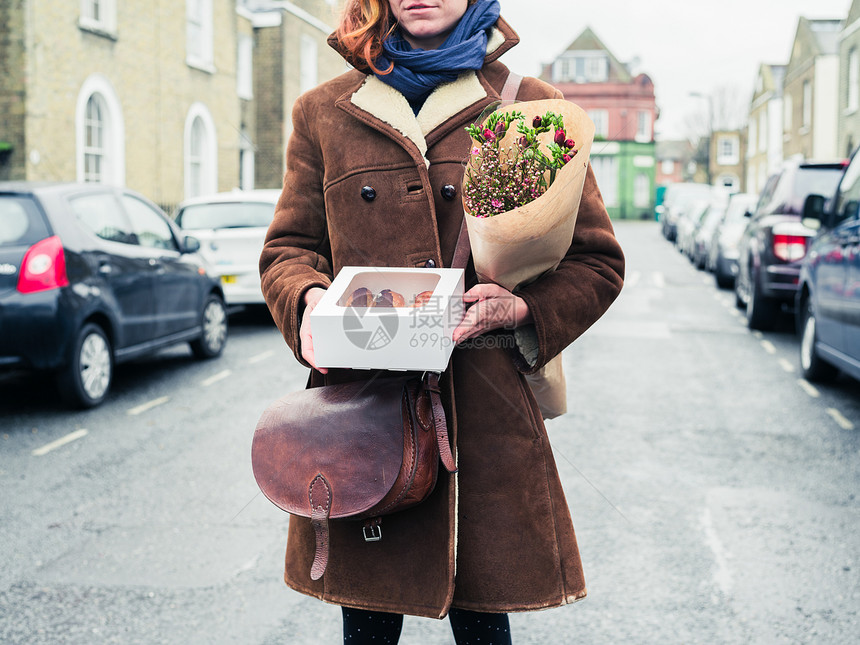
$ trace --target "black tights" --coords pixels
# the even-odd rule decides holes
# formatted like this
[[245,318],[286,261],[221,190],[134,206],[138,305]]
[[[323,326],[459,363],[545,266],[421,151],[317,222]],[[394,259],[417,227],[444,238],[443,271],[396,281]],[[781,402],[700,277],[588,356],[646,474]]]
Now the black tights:
[[[344,608],[342,609],[343,617],[343,633],[344,645],[396,645],[399,640],[403,622],[403,616],[399,614]],[[481,613],[460,609],[450,608],[449,617],[456,645],[511,645],[509,622],[507,614]]]

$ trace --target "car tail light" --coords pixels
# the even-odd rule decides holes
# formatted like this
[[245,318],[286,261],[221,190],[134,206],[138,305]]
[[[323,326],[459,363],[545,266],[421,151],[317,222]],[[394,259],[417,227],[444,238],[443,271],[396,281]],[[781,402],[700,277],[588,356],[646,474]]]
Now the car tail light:
[[20,268],[17,290],[22,293],[31,293],[63,287],[69,284],[67,277],[64,250],[59,237],[53,236],[40,241],[29,248],[24,257]]
[[808,238],[804,236],[778,234],[773,235],[773,251],[775,256],[779,259],[788,262],[792,262],[802,259],[806,253],[806,245]]

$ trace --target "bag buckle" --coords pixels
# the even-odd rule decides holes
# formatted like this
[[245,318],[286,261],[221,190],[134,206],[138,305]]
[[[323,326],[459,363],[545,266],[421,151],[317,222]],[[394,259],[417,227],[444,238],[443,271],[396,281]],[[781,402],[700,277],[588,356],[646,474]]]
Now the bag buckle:
[[381,541],[382,537],[381,522],[381,518],[376,518],[365,523],[362,528],[363,535],[365,542],[376,542]]

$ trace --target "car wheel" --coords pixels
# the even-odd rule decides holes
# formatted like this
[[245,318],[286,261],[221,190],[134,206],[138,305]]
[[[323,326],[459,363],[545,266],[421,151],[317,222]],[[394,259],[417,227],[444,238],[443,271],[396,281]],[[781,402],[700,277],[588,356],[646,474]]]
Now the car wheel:
[[103,402],[110,388],[113,378],[114,358],[111,343],[103,329],[95,323],[89,323],[83,326],[75,340],[67,365],[58,373],[57,380],[59,392],[62,398],[70,404],[82,408],[95,407]]
[[217,357],[221,354],[226,343],[228,326],[226,308],[222,299],[215,295],[210,295],[206,301],[202,313],[202,329],[201,336],[190,343],[193,354],[198,358],[205,359]]
[[803,312],[803,321],[801,329],[800,356],[801,372],[804,378],[811,381],[826,381],[834,379],[837,375],[839,370],[822,359],[816,351],[816,321],[812,305],[811,298],[807,298]]
[[750,276],[748,297],[746,303],[746,315],[749,328],[755,330],[768,330],[772,328],[774,324],[776,316],[776,303],[764,296],[761,292],[758,282],[758,276]]

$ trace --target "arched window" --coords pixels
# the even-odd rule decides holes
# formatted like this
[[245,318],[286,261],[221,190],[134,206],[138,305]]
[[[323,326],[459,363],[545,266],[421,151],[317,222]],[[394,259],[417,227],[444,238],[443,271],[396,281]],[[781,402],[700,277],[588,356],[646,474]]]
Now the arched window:
[[124,125],[119,101],[109,81],[101,75],[95,74],[87,78],[78,94],[76,113],[76,180],[123,186],[125,182],[125,148]]
[[217,142],[213,120],[207,108],[202,103],[195,103],[189,111],[186,119],[185,132],[185,198],[189,198],[216,192],[217,188]]

